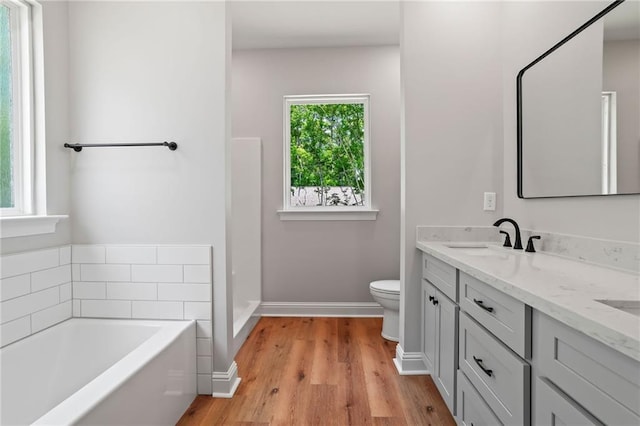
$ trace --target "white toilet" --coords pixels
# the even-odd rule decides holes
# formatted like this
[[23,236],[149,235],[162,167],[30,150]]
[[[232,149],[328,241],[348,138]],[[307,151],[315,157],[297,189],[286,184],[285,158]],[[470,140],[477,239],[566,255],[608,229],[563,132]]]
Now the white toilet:
[[383,325],[381,334],[383,338],[395,342],[399,342],[399,322],[400,290],[400,280],[382,280],[380,281],[374,281],[370,283],[370,292],[376,302],[378,302],[384,309]]

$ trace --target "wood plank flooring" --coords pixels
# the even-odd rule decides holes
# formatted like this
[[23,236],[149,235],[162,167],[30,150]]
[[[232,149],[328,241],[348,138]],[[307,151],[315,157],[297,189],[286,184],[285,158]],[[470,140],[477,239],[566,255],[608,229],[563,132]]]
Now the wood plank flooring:
[[380,337],[381,318],[281,318],[263,317],[258,323],[236,357],[241,383],[233,398],[226,399],[198,396],[179,421],[178,425],[365,425],[456,425],[452,417],[429,376],[399,376],[393,364],[396,344]]

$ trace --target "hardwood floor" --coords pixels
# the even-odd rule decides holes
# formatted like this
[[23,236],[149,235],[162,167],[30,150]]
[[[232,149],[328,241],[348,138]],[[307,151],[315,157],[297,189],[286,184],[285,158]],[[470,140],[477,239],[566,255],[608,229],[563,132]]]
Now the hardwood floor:
[[456,425],[438,392],[430,376],[399,376],[393,364],[396,344],[385,340],[380,336],[381,318],[275,318],[265,317],[260,320],[239,352],[236,359],[242,381],[233,399],[226,399],[198,396],[179,421],[178,425],[441,425]]

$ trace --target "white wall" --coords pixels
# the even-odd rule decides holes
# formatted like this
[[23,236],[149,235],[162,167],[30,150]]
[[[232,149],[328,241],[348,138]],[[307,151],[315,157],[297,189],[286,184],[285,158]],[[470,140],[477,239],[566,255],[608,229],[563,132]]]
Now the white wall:
[[[402,181],[403,185],[402,261],[401,272],[403,290],[401,302],[401,326],[400,343],[405,352],[418,352],[420,341],[420,257],[415,245],[416,225],[489,225],[500,216],[502,179],[502,149],[501,95],[502,85],[500,55],[500,4],[485,2],[403,2],[401,45],[404,121]],[[495,213],[482,211],[484,191],[498,192],[498,209]]]
[[[503,58],[504,152],[504,215],[515,218],[522,227],[539,230],[592,237],[636,242],[640,241],[640,195],[542,199],[536,200],[523,200],[516,197],[516,104],[515,79],[519,70],[570,32],[585,22],[603,8],[606,2],[503,2],[502,36]],[[567,174],[573,170],[567,167]]]
[[262,154],[261,140],[257,138],[247,138],[241,139],[233,138],[232,143],[232,210],[233,214],[232,223],[233,302],[234,324],[238,322],[242,315],[251,305],[261,300],[261,205]]
[[72,204],[71,213],[74,244],[213,244],[213,303],[215,307],[214,338],[214,371],[226,371],[231,361],[228,349],[231,342],[231,314],[227,312],[230,252],[227,248],[227,210],[229,199],[226,142],[228,138],[227,67],[230,43],[225,4],[221,2],[73,2],[69,3],[70,136],[72,141],[81,143],[177,141],[179,150],[172,152],[163,147],[140,148],[94,148],[71,154]]
[[[53,215],[68,215],[70,207],[70,192],[69,151],[62,146],[68,139],[69,126],[68,103],[69,82],[68,69],[68,43],[67,2],[44,2],[42,5],[43,21],[45,112],[46,164],[46,183],[47,213]],[[0,253],[5,254],[32,250],[69,244],[71,236],[69,220],[64,220],[58,223],[55,233],[27,237],[3,238],[0,244]]]
[[[397,47],[290,49],[242,50],[233,52],[233,137],[258,136],[263,140],[262,218],[263,288],[263,301],[280,302],[372,302],[368,287],[371,280],[397,278],[399,274],[399,204],[400,200],[399,145],[399,51]],[[283,96],[298,94],[336,94],[341,93],[370,93],[373,206],[381,210],[376,221],[281,221],[276,211],[282,208],[283,162]]]

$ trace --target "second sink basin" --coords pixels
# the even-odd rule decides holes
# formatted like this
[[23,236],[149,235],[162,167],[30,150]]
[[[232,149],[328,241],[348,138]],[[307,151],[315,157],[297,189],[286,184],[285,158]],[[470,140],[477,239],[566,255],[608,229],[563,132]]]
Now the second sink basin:
[[635,316],[640,317],[640,300],[595,300],[595,301],[609,306],[624,312],[629,313]]

